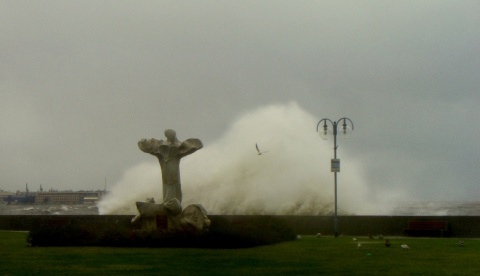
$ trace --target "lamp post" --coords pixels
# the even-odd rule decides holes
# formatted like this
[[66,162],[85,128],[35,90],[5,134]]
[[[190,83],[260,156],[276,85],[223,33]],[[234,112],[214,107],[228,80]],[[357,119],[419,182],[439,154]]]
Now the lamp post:
[[[334,220],[334,233],[335,237],[338,237],[338,226],[337,203],[337,172],[340,172],[340,159],[337,159],[337,139],[336,141],[338,131],[337,131],[339,123],[343,123],[341,125],[340,133],[341,137],[346,138],[350,135],[354,128],[353,123],[349,118],[344,117],[337,121],[333,121],[327,118],[320,120],[317,125],[317,131],[322,139],[327,140],[329,135],[333,135],[334,139],[334,157],[331,161],[331,171],[334,172],[334,189],[335,197]],[[323,129],[319,131],[319,126],[323,121]],[[332,128],[326,123],[328,122],[331,124]]]

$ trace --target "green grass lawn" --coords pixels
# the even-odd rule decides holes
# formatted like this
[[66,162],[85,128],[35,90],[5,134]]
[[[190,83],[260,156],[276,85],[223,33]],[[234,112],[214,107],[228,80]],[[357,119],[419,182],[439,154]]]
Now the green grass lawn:
[[[385,248],[382,240],[360,237],[354,242],[351,237],[324,237],[304,236],[299,240],[272,245],[243,249],[145,248],[73,247],[28,247],[26,243],[27,233],[0,231],[0,275],[84,275],[88,273],[96,275],[143,275],[147,274],[164,275],[341,275],[480,275],[480,239],[464,239],[465,247],[459,247],[457,238],[391,238],[392,247]],[[408,244],[409,250],[401,249],[400,244]],[[358,241],[363,245],[358,248]]]

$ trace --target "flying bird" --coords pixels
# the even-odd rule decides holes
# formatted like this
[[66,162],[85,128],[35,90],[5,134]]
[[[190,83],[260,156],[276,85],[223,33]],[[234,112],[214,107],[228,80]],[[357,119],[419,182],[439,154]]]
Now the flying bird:
[[269,151],[263,151],[263,152],[259,150],[258,144],[256,144],[256,149],[258,153],[258,155],[263,155],[261,154],[265,153]]

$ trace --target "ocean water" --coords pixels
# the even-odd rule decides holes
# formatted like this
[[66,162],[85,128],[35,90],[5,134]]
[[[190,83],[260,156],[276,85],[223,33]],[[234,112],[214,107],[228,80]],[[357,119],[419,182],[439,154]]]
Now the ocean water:
[[[333,176],[330,170],[330,162],[333,152],[333,141],[322,141],[314,129],[319,119],[302,109],[297,103],[268,105],[249,111],[235,119],[230,126],[217,140],[205,142],[204,148],[182,159],[181,167],[183,199],[182,206],[193,204],[201,204],[210,215],[330,215],[334,212],[333,194],[334,196]],[[480,202],[455,202],[433,201],[414,202],[408,201],[411,197],[400,189],[390,189],[386,192],[376,191],[376,197],[372,200],[372,191],[365,173],[364,161],[349,156],[349,151],[342,146],[339,152],[342,159],[342,171],[339,176],[338,195],[338,211],[340,215],[384,215],[471,216],[480,216]],[[134,203],[153,196],[158,204],[163,200],[160,168],[155,157],[142,153],[146,161],[126,169],[118,182],[109,188],[109,193],[96,206],[86,205],[63,205],[59,206],[47,205],[13,205],[0,207],[0,214],[77,215],[99,214],[133,215],[138,214]],[[203,137],[190,137],[188,133],[178,133],[180,140]],[[258,155],[256,145],[266,154]],[[348,143],[348,140],[342,140],[342,145]],[[158,139],[165,139],[160,133]]]
[[[436,201],[429,202],[406,202],[394,207],[391,213],[380,215],[407,216],[480,216],[480,202],[458,202]],[[2,205],[0,207],[0,215],[99,215],[98,207],[95,205]],[[350,215],[356,215],[353,213],[347,213]],[[295,215],[303,215],[298,213]],[[369,214],[361,214],[365,216]]]
[[[304,110],[297,103],[267,105],[240,115],[218,139],[211,141],[205,141],[202,149],[182,159],[181,164],[182,191],[183,195],[182,205],[200,204],[212,215],[325,215],[333,213],[333,175],[330,170],[330,160],[333,154],[333,140],[325,141],[321,139],[316,131],[318,119]],[[99,204],[100,214],[136,214],[135,202],[144,200],[153,196],[157,204],[162,202],[162,184],[160,168],[155,157],[138,151],[143,154],[145,161],[126,170],[120,180],[109,188],[111,192],[105,196]],[[385,210],[384,202],[373,201],[361,160],[348,157],[348,150],[341,151],[343,169],[340,179],[339,191],[340,213],[355,211],[359,214],[367,214],[377,210]],[[403,195],[400,191],[389,191],[388,195],[377,196],[382,201],[389,202]],[[187,133],[177,133],[180,141],[191,137]],[[256,144],[263,153],[258,155]],[[160,133],[158,139],[164,139]]]
[[397,216],[405,215],[408,216],[412,215],[421,216],[480,216],[480,201],[462,202],[438,201],[432,201],[430,202],[408,202],[402,203],[395,207],[392,211],[392,215]]
[[99,215],[98,208],[96,205],[26,205],[16,204],[8,205],[2,204],[0,207],[0,215]]

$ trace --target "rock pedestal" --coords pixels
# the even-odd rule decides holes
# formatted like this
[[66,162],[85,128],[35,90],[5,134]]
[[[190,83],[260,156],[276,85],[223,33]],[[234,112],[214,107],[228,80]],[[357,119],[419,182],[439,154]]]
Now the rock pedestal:
[[211,223],[211,222],[207,216],[206,210],[199,204],[194,204],[186,207],[183,211],[180,217],[180,224],[184,232],[195,234],[193,233],[201,233],[208,229]]
[[[157,204],[151,201],[146,201],[144,202],[136,202],[137,208],[140,214],[136,216],[132,219],[132,223],[137,224],[143,231],[152,231],[163,230],[158,228],[159,222],[158,223],[159,217],[167,216],[167,225],[166,230],[174,232],[182,232],[192,234],[197,234],[205,232],[209,227],[211,223],[204,208],[199,204],[193,204],[188,206],[180,213],[178,208],[178,204],[173,204],[167,208],[167,204]],[[168,208],[173,206],[173,209]]]

